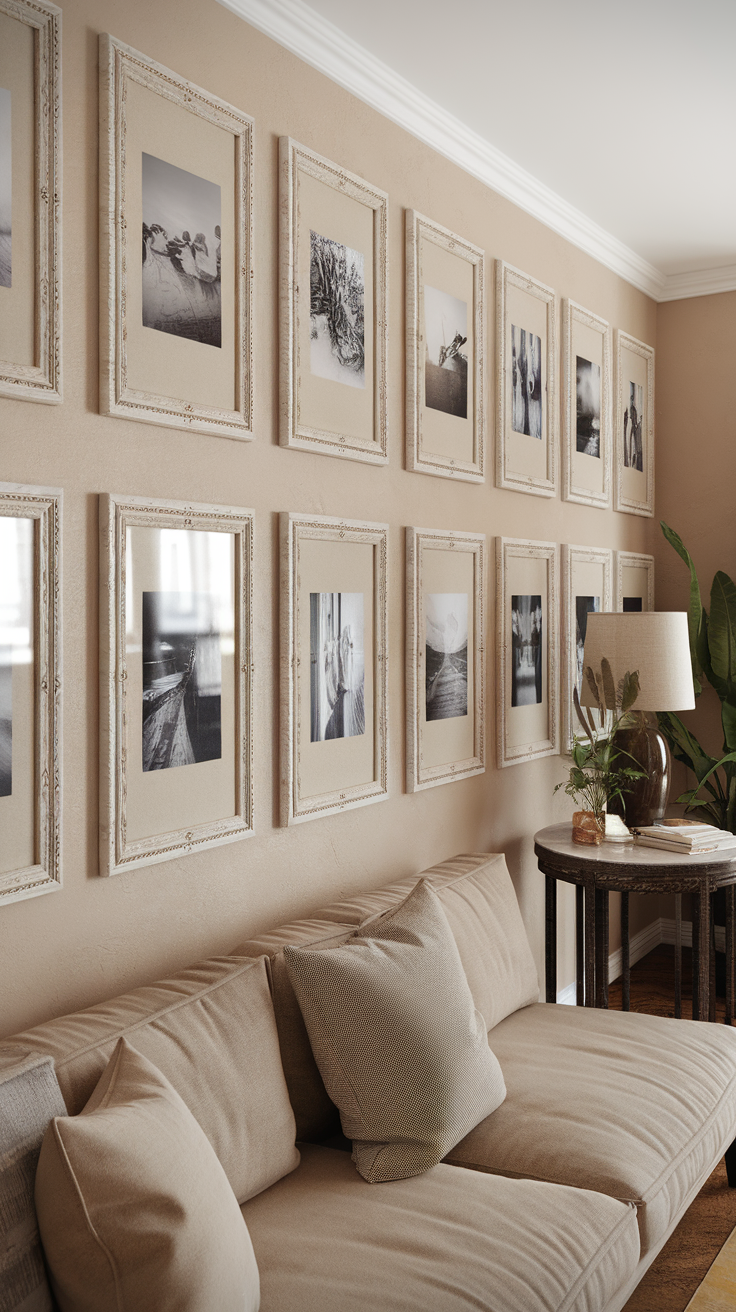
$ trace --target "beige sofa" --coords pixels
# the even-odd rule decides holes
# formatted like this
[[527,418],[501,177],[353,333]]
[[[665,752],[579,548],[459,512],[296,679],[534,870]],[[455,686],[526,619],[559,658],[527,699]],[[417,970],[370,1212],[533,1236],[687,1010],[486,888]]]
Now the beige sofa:
[[331,906],[239,945],[233,955],[190,968],[169,980],[34,1028],[0,1044],[0,1290],[16,1289],[16,1302],[0,1300],[1,1312],[40,1312],[50,1306],[33,1233],[30,1183],[40,1138],[62,1095],[71,1116],[81,1112],[121,1034],[169,1078],[211,1141],[242,1207],[260,1270],[262,1312],[451,1312],[468,1309],[516,1312],[617,1312],[629,1295],[736,1134],[736,1033],[723,1026],[538,1003],[537,975],[505,861],[501,855],[471,854],[427,870],[450,923],[476,1006],[483,1015],[506,1081],[507,1099],[436,1167],[416,1178],[371,1186],[359,1177],[341,1136],[339,1118],[319,1075],[284,963],[283,946],[342,944],[362,920],[395,904],[415,885],[417,876]]

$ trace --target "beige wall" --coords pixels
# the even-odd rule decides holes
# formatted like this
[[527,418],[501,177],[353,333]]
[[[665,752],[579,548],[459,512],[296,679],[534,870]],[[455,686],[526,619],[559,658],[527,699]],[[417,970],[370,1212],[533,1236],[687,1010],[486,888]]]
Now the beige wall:
[[[64,487],[64,888],[57,893],[0,910],[0,1023],[3,1033],[117,993],[203,956],[229,949],[242,938],[330,899],[415,871],[462,850],[505,850],[540,970],[543,966],[543,883],[531,851],[534,830],[570,815],[570,802],[551,791],[563,774],[559,757],[510,768],[414,795],[403,792],[403,525],[412,524],[648,551],[652,525],[640,518],[407,473],[403,461],[403,210],[411,206],[534,275],[637,337],[655,346],[656,306],[636,290],[209,0],[160,0],[156,3],[70,0],[64,6],[64,404],[57,408],[0,400],[2,479]],[[256,835],[250,840],[105,880],[97,877],[97,500],[103,492],[253,506],[256,511]],[[254,116],[256,125],[255,442],[246,445],[102,417],[97,413],[97,35],[106,30]],[[288,830],[277,827],[278,590],[277,513],[286,509],[390,522],[390,800]],[[381,468],[279,449],[277,430],[277,139],[287,133],[387,190],[390,198],[390,463]],[[568,923],[561,984],[572,979],[571,932]],[[494,659],[489,660],[489,743],[493,745]]]

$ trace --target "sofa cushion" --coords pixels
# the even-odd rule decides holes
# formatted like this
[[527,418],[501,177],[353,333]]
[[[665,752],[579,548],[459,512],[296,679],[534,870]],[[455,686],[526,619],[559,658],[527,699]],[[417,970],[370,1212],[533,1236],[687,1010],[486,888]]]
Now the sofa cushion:
[[727,1026],[637,1014],[539,1003],[507,1018],[488,1036],[503,1068],[508,1093],[504,1104],[449,1153],[446,1161],[475,1169],[558,1182],[600,1192],[637,1205],[643,1254],[657,1246],[736,1135],[736,1031]]
[[403,902],[358,929],[344,945],[325,950],[287,946],[283,952],[325,1086],[339,1108],[345,1134],[353,1140],[353,1157],[360,1172],[368,1182],[402,1179],[430,1169],[477,1121],[493,1112],[506,1095],[501,1069],[489,1046],[483,1018],[475,1008],[450,927],[434,890],[423,879]]
[[295,1125],[282,1070],[276,1028],[263,957],[256,961],[226,957],[193,966],[169,980],[134,991],[88,1009],[48,1022],[14,1037],[13,1043],[53,1058],[59,1083],[70,1114],[77,1114],[87,1102],[120,1036],[125,1037],[165,1075],[201,1125],[225,1169],[240,1203],[296,1167],[299,1159],[295,1144]]
[[634,1209],[604,1196],[550,1185],[491,1177],[440,1164],[421,1176],[372,1188],[356,1173],[346,1153],[305,1144],[299,1169],[243,1206],[261,1275],[261,1312],[472,1312],[601,1312],[622,1306],[615,1296],[630,1281],[640,1254]]
[[206,1136],[172,1086],[153,1065],[120,1039],[93,1095],[78,1117],[54,1117],[45,1134],[39,1159],[35,1192],[40,1231],[56,1297],[62,1312],[209,1312],[259,1312],[258,1270],[247,1228],[226,1176]]

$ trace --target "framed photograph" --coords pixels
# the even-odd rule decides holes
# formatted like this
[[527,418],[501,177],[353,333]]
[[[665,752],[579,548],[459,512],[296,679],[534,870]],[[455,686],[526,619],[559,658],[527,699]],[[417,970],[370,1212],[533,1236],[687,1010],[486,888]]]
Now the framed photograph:
[[485,458],[485,300],[484,251],[413,210],[406,211],[406,364],[407,372],[406,449],[408,470],[483,483]]
[[286,513],[281,515],[281,823],[287,826],[382,800],[388,796],[387,751],[387,557],[388,525]]
[[379,464],[387,461],[388,241],[388,195],[376,187],[287,137],[280,138],[280,310],[281,446]]
[[569,752],[572,746],[573,734],[581,732],[573,705],[573,689],[581,691],[583,675],[583,655],[588,615],[593,612],[607,612],[613,610],[613,550],[606,548],[566,545],[561,547],[563,613],[562,648],[563,699],[562,704],[562,742],[564,751]]
[[253,832],[253,732],[252,584],[253,512],[245,509],[104,495],[101,499],[100,642],[101,675],[100,874],[111,875],[246,837]]
[[618,329],[616,335],[616,405],[615,510],[651,517],[654,512],[654,349]]
[[654,611],[654,557],[650,555],[618,551],[615,554],[615,609],[620,612]]
[[498,699],[497,722],[497,754],[499,768],[557,753],[559,749],[558,718],[559,657],[558,614],[558,547],[555,543],[497,538],[497,633],[498,653],[497,676]]
[[549,497],[557,494],[557,348],[556,327],[557,313],[556,294],[551,288],[498,259],[496,265],[497,353],[497,399],[496,483],[498,487]]
[[60,806],[61,780],[60,712],[61,682],[60,585],[62,493],[59,489],[0,483],[0,736],[0,905],[57,890],[61,885]]
[[562,495],[565,500],[606,508],[612,504],[611,331],[606,321],[569,299],[562,299],[563,470]]
[[100,36],[100,406],[104,414],[229,438],[252,439],[252,177],[253,119],[110,36]]
[[411,527],[406,530],[407,635],[406,639],[407,729],[407,791],[412,792],[485,772],[485,535]]
[[57,404],[61,399],[61,9],[43,0],[0,0],[0,396]]

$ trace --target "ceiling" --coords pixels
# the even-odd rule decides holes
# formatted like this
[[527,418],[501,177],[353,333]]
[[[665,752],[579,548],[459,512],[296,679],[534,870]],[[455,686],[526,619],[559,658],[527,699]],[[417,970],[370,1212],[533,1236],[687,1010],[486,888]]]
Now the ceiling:
[[736,0],[551,0],[525,0],[515,5],[494,0],[466,0],[463,5],[429,0],[282,0],[220,0],[231,9],[441,151],[659,300],[736,288],[736,171],[733,148],[736,123]]

